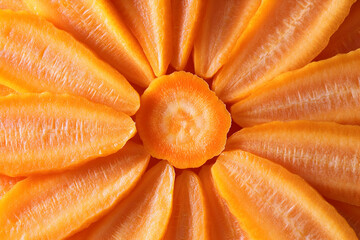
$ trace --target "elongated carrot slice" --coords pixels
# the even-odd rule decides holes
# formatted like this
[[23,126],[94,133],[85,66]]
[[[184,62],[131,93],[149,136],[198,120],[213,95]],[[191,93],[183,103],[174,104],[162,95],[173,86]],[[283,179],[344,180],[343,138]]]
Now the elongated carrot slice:
[[208,223],[210,238],[214,240],[231,239],[248,239],[247,235],[241,228],[238,221],[234,215],[230,211],[228,206],[226,202],[220,195],[216,189],[215,184],[213,178],[211,174],[211,166],[207,165],[202,167],[199,174],[205,194],[208,205],[208,213],[207,215],[208,219]]
[[336,211],[333,207],[329,204],[309,185],[300,177],[289,172],[279,165],[246,152],[240,151],[234,151],[230,152],[224,152],[218,159],[211,169],[216,186],[219,191],[221,196],[226,200],[232,213],[236,216],[242,227],[247,233],[251,239],[276,239],[280,240],[295,239],[357,239],[356,235],[344,219]]
[[194,168],[200,166],[213,157],[221,153],[224,148],[226,140],[226,136],[231,124],[231,118],[225,106],[209,88],[206,82],[194,75],[184,72],[174,72],[173,74],[157,78],[152,82],[141,97],[141,106],[136,116],[136,124],[140,137],[143,142],[145,147],[153,157],[168,160],[174,167],[181,168]]
[[90,100],[110,106],[117,110],[133,115],[139,107],[139,95],[121,74],[107,64],[98,59],[93,53],[67,33],[56,28],[52,24],[41,18],[24,12],[14,12],[6,10],[0,10],[0,54],[0,83],[10,87],[19,92],[39,92],[48,91],[58,93],[68,93],[84,97]]
[[26,10],[27,10],[27,7],[23,1],[24,0],[0,0],[0,9],[10,9],[15,11]]
[[176,179],[175,183],[173,208],[167,231],[163,239],[166,240],[198,240],[209,239],[209,235],[207,211],[204,193],[199,177],[191,171],[185,169]]
[[136,0],[113,0],[114,4],[116,5],[126,24],[131,30],[139,42],[143,49],[146,56],[149,61],[156,76],[160,76],[165,74],[168,66],[170,64],[172,56],[172,39],[171,30],[172,26],[171,19],[171,0],[144,0],[140,1]]
[[72,166],[78,165],[95,158],[111,154],[122,148],[125,144],[136,132],[135,124],[129,116],[103,105],[93,103],[85,99],[68,95],[55,95],[47,93],[35,94],[11,95],[0,98],[0,151],[2,156],[0,160],[0,173],[10,176],[24,176],[35,173],[41,172],[54,171]]
[[258,10],[239,40],[237,46],[234,50],[233,55],[218,73],[214,79],[212,87],[220,98],[226,102],[234,102],[243,99],[256,89],[260,85],[272,79],[281,73],[299,68],[304,66],[317,56],[326,45],[330,37],[337,29],[349,12],[351,6],[356,0],[312,0],[314,1],[302,0],[291,1],[285,0],[263,0]]
[[211,78],[227,61],[229,59],[238,39],[253,16],[258,8],[261,2],[260,0],[249,0],[245,1],[233,0],[220,1],[216,0],[208,0],[206,3],[205,15],[201,25],[199,33],[195,41],[194,50],[194,55],[195,71],[197,75],[206,78]]
[[359,239],[360,237],[360,207],[332,200],[329,200],[329,203],[334,206],[339,213],[346,219],[349,224],[354,230],[358,237]]
[[228,141],[226,149],[239,149],[250,152],[273,161],[282,165],[290,171],[299,175],[306,180],[323,195],[329,198],[360,206],[360,126],[349,126],[332,123],[315,122],[305,121],[296,121],[292,122],[274,122],[243,129],[231,136]]
[[0,229],[0,239],[62,239],[67,236],[86,227],[106,213],[118,202],[128,194],[138,181],[145,170],[149,159],[149,156],[141,146],[133,143],[128,143],[124,148],[115,154],[92,162],[84,167],[61,173],[49,175],[29,177],[15,185],[0,201],[0,223],[2,227]]
[[150,169],[143,177],[133,192],[123,201],[108,215],[94,226],[87,237],[88,240],[95,240],[100,239],[104,240],[111,239],[145,239],[161,239],[165,232],[170,218],[173,200],[172,199],[174,187],[175,173],[173,168],[164,161],[162,161]]
[[301,69],[281,74],[269,83],[255,92],[250,96],[232,106],[231,111],[234,121],[238,124],[244,127],[277,120],[285,121],[303,119],[307,120],[332,121],[348,124],[360,124],[360,49],[344,55],[339,55],[333,58],[318,62],[312,63]]
[[24,178],[18,177],[14,178],[3,175],[0,174],[0,199],[1,199],[3,195],[7,192],[18,182]]
[[194,40],[197,33],[205,3],[205,0],[172,0],[171,4],[172,12],[172,27],[173,54],[171,64],[176,70],[184,70],[190,55],[193,48]]
[[16,92],[16,91],[6,86],[0,84],[0,96],[5,96],[11,94],[15,94]]
[[114,6],[107,0],[56,0],[52,1],[44,0],[25,0],[30,10],[35,13],[46,18],[60,28],[69,32],[78,39],[86,44],[100,56],[114,67],[130,81],[143,87],[146,87],[154,77],[151,67],[137,41],[118,14]]
[[354,50],[360,48],[360,1],[356,1],[352,6],[349,14],[339,28],[331,37],[329,42],[327,46],[315,59],[318,60],[329,58],[337,54],[342,53],[346,53]]

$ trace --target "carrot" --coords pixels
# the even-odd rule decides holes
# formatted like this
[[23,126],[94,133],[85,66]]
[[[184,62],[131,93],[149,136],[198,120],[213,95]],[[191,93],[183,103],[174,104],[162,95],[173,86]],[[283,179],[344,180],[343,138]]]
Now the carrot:
[[5,193],[9,191],[15,184],[24,179],[21,177],[9,177],[4,175],[0,175],[0,200],[5,194]]

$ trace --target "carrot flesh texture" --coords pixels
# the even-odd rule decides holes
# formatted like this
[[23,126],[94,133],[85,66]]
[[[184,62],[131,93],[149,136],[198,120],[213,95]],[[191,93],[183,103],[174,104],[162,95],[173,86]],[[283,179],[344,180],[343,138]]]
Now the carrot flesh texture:
[[87,240],[127,239],[141,239],[145,240],[149,239],[161,239],[165,232],[170,218],[172,206],[175,175],[173,167],[164,161],[162,161],[147,171],[131,194],[126,198],[108,215],[103,219],[95,224],[90,231]]
[[360,1],[356,1],[352,6],[349,14],[336,32],[332,35],[328,44],[326,48],[317,56],[315,60],[320,60],[332,57],[340,53],[346,53],[354,50],[360,48]]
[[56,93],[68,93],[74,95],[81,96],[95,102],[104,104],[130,115],[133,115],[139,107],[139,95],[127,81],[124,77],[109,65],[99,59],[88,49],[82,44],[78,42],[69,34],[56,28],[50,23],[40,17],[23,12],[14,12],[6,10],[0,10],[0,54],[0,83],[14,89],[19,92],[39,92],[48,91]]
[[200,240],[209,239],[209,234],[206,203],[204,194],[199,177],[191,171],[186,170],[178,176],[175,181],[173,209],[166,233],[163,239],[166,240]]
[[10,176],[24,176],[41,172],[56,171],[82,164],[92,159],[114,153],[123,147],[129,138],[135,135],[136,130],[135,124],[130,117],[125,114],[103,105],[93,103],[85,99],[68,95],[55,95],[47,93],[35,94],[11,95],[0,98],[0,152],[2,156],[0,160],[0,173]]
[[9,9],[14,11],[27,10],[27,6],[26,5],[23,1],[24,0],[0,0],[0,9]]
[[247,151],[275,162],[282,165],[290,171],[301,176],[323,195],[331,199],[341,201],[360,206],[360,126],[347,126],[334,123],[302,121],[296,121],[292,122],[274,122],[243,129],[231,136],[227,143],[226,150],[237,149]]
[[231,118],[225,106],[209,88],[206,82],[192,74],[183,72],[175,72],[175,73],[155,79],[141,97],[141,106],[136,116],[136,123],[139,134],[143,142],[145,147],[153,157],[168,160],[174,167],[181,168],[194,168],[200,166],[213,157],[221,153],[224,148],[226,141],[226,136],[231,124]]
[[3,175],[0,174],[0,200],[5,194],[5,193],[9,191],[15,184],[23,179],[22,177],[10,177]]
[[196,35],[199,27],[203,9],[205,4],[205,0],[172,0],[171,4],[172,12],[172,27],[173,54],[171,64],[176,70],[183,70],[186,66],[192,50],[193,49],[194,41]]
[[354,232],[347,223],[336,211],[333,207],[329,204],[309,185],[300,177],[289,172],[279,165],[246,152],[240,151],[223,152],[211,169],[215,184],[220,194],[227,202],[231,211],[239,221],[241,226],[247,233],[251,239],[353,239],[357,239]]
[[244,230],[242,230],[237,219],[230,211],[228,205],[224,199],[220,195],[215,186],[213,178],[211,174],[211,166],[207,165],[203,166],[199,174],[206,197],[207,203],[208,215],[207,213],[208,221],[209,233],[210,239],[215,240],[230,240],[235,239],[244,240],[249,238]]
[[235,122],[241,126],[246,127],[276,120],[286,121],[304,119],[302,120],[332,121],[345,124],[360,124],[360,49],[355,51],[329,59],[323,61],[311,63],[301,69],[285,73],[280,75],[245,99],[233,105],[231,109],[232,116]]
[[46,18],[60,28],[65,30],[87,45],[99,55],[103,59],[109,63],[130,81],[143,87],[146,87],[154,77],[151,67],[145,56],[141,47],[137,41],[118,14],[114,6],[107,0],[99,0],[95,1],[91,0],[57,0],[53,1],[43,0],[25,0],[30,10],[35,13]]
[[261,2],[260,0],[252,0],[248,1],[240,0],[228,0],[224,1],[208,0],[206,6],[203,20],[200,27],[198,36],[196,38],[194,46],[194,61],[196,74],[204,78],[211,78],[229,59],[236,43],[258,8]]
[[117,7],[126,24],[130,29],[142,47],[145,54],[156,76],[164,75],[172,58],[172,34],[171,27],[172,29],[171,12],[171,0],[145,0],[141,1],[135,0],[114,0],[113,2]]
[[84,167],[56,174],[30,177],[16,184],[0,201],[0,221],[1,225],[0,234],[1,239],[62,239],[72,234],[85,228],[93,222],[97,220],[106,213],[118,202],[126,196],[134,187],[146,169],[149,160],[149,156],[141,146],[133,143],[128,143],[125,147],[115,154],[97,160],[90,163]]
[[335,32],[346,16],[355,0],[313,0],[315,1],[301,0],[292,1],[284,0],[264,0],[261,4],[258,10],[239,39],[231,57],[214,78],[212,87],[219,97],[225,102],[229,102],[233,103],[246,97],[252,93],[256,88],[280,74],[287,71],[297,69],[304,66],[319,54],[321,50],[325,47],[331,35]]
[[11,94],[15,94],[16,92],[16,91],[4,85],[1,85],[0,83],[0,96],[5,96]]

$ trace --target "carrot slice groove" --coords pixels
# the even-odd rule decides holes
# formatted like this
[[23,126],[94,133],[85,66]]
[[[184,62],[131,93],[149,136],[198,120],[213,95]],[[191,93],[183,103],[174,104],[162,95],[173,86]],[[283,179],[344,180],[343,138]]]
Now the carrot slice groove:
[[41,172],[56,171],[78,165],[95,158],[108,155],[121,149],[125,144],[136,132],[135,124],[129,116],[103,105],[93,103],[85,99],[68,95],[55,95],[47,93],[35,94],[11,95],[0,98],[0,151],[2,156],[0,160],[0,173],[10,176],[24,176],[35,173]]
[[159,77],[152,82],[141,97],[141,106],[136,116],[136,123],[139,134],[145,147],[153,157],[168,160],[174,167],[181,168],[194,168],[200,166],[213,157],[221,153],[224,148],[226,140],[226,135],[230,127],[231,121],[230,115],[223,104],[209,88],[206,82],[192,74],[183,72],[176,72],[170,75]]
[[172,29],[171,12],[171,0],[144,0],[140,1],[136,0],[112,0],[118,9],[125,22],[137,39],[142,47],[146,56],[149,61],[156,76],[164,75],[172,58],[172,34],[171,27]]
[[175,173],[173,167],[164,161],[162,161],[146,172],[132,193],[126,198],[108,215],[105,218],[94,224],[86,239],[91,240],[95,240],[100,239],[104,240],[111,239],[141,239],[146,240],[157,239],[161,239],[164,234],[170,218],[172,208]]
[[118,202],[128,194],[138,181],[145,170],[150,157],[141,146],[133,143],[128,143],[124,148],[115,154],[92,162],[84,167],[56,174],[30,177],[16,184],[0,201],[0,223],[2,227],[0,229],[0,239],[61,239],[85,228],[90,224],[98,219],[106,213]]
[[166,233],[163,239],[166,240],[202,240],[209,239],[209,232],[207,220],[207,211],[204,193],[199,177],[191,171],[186,170],[177,177],[175,181],[173,209]]
[[201,24],[198,36],[196,38],[194,48],[194,55],[195,71],[197,75],[206,78],[211,78],[227,61],[230,57],[236,43],[242,33],[259,6],[261,1],[259,0],[249,0],[245,1],[233,0],[220,1],[216,0],[208,0],[206,3],[204,18]]
[[130,115],[133,115],[139,107],[139,95],[121,74],[104,62],[100,60],[88,49],[82,44],[76,41],[70,34],[58,29],[53,25],[40,17],[23,12],[14,12],[7,10],[0,10],[0,83],[9,87],[19,92],[42,92],[47,91],[57,93],[68,93],[74,95],[81,96],[95,102],[104,104]]
[[231,111],[234,121],[241,126],[246,127],[276,120],[284,121],[301,119],[305,120],[332,121],[345,124],[360,124],[360,49],[346,54],[337,56],[323,61],[311,63],[301,69],[285,73],[280,75],[248,97],[232,106]]
[[231,136],[228,140],[226,150],[239,149],[247,151],[275,162],[282,165],[290,171],[301,176],[323,195],[331,199],[341,201],[360,206],[360,126],[350,126],[333,123],[302,121],[296,121],[292,122],[274,122],[243,129]]
[[263,83],[268,81],[280,74],[287,71],[297,69],[304,66],[316,57],[327,44],[331,36],[337,29],[349,12],[351,6],[356,0],[313,0],[315,1],[301,0],[292,1],[284,0],[264,0],[261,4],[258,10],[239,39],[232,56],[217,74],[214,79],[212,87],[219,97],[225,102],[236,102],[246,97]]
[[56,0],[52,1],[44,0],[25,0],[30,10],[35,13],[46,18],[60,28],[65,30],[87,45],[93,50],[103,59],[107,61],[130,81],[143,87],[146,87],[154,77],[152,70],[140,46],[137,41],[118,14],[114,6],[107,0]]
[[15,184],[23,179],[24,178],[18,177],[10,177],[3,175],[0,174],[0,199],[1,199],[3,195],[11,189]]
[[325,239],[357,239],[356,235],[347,223],[344,218],[339,215],[333,207],[329,204],[309,185],[300,177],[289,172],[279,165],[246,152],[240,151],[223,152],[211,169],[216,186],[219,191],[221,196],[226,200],[232,213],[236,216],[241,226],[249,235],[251,239]]

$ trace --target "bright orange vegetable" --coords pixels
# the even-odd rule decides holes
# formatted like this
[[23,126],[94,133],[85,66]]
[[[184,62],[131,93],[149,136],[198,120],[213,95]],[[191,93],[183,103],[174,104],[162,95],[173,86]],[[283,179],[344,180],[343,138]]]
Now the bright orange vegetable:
[[19,177],[13,178],[14,177],[9,177],[4,175],[0,175],[0,199],[1,199],[3,195],[7,192],[18,182],[24,178]]
[[15,11],[26,10],[27,10],[27,6],[24,4],[23,0],[0,0],[0,9],[10,9]]
[[10,94],[14,94],[17,92],[12,89],[6,86],[0,84],[0,96],[5,96]]

